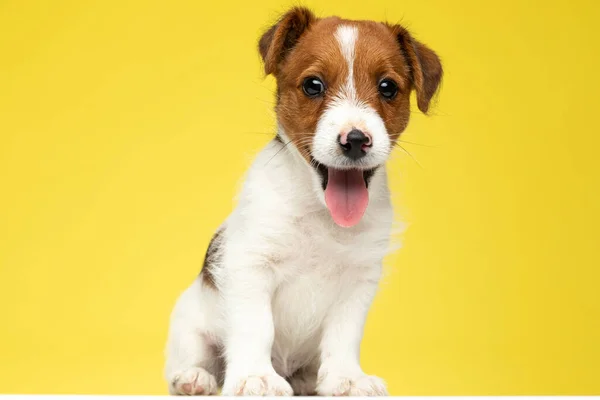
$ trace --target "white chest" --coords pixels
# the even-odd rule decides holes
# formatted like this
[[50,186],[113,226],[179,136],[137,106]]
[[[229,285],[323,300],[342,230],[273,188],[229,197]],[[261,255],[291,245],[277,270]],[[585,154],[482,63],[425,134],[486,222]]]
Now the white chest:
[[273,298],[272,311],[275,329],[275,335],[272,355],[275,368],[281,373],[288,374],[304,365],[317,355],[323,323],[331,307],[343,294],[343,285],[341,279],[337,279],[324,273],[328,266],[305,265],[307,266],[297,268],[296,273],[279,286]]
[[282,263],[277,266],[280,282],[273,298],[272,309],[275,328],[275,339],[272,356],[275,367],[282,373],[295,370],[317,355],[323,323],[329,311],[336,302],[343,300],[358,281],[377,278],[380,273],[381,259],[385,253],[385,231],[367,230],[360,235],[344,231],[318,221],[307,220],[302,222],[288,239],[290,244],[282,256]]

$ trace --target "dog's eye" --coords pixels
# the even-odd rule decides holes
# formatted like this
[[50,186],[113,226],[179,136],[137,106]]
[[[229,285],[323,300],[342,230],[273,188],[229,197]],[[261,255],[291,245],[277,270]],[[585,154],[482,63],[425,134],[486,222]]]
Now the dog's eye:
[[325,86],[323,82],[319,78],[315,77],[309,77],[304,80],[302,87],[304,92],[306,96],[311,97],[316,97],[322,94],[325,90]]
[[397,84],[393,81],[389,79],[384,79],[379,83],[378,90],[381,95],[382,96],[386,99],[390,100],[394,98],[398,92],[398,88]]

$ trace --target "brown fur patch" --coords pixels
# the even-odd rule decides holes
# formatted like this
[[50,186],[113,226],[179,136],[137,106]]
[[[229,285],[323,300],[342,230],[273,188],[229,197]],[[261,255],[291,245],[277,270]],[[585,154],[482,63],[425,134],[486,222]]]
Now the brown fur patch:
[[[375,22],[366,21],[358,23],[358,39],[355,45],[354,80],[358,98],[372,107],[381,116],[391,140],[395,141],[407,126],[410,114],[410,99],[411,85],[408,68],[401,54],[398,50],[398,46],[393,34],[385,25]],[[390,79],[397,83],[399,90],[396,96],[391,100],[382,99],[378,91],[379,82],[384,79]]]
[[262,36],[259,42],[259,52],[263,58],[266,74],[276,74],[282,61],[285,59],[287,53],[295,46],[302,35],[316,19],[314,15],[310,10],[300,7],[295,7],[282,16],[279,21],[266,31]]
[[[316,21],[307,31],[293,50],[288,55],[282,64],[278,74],[276,75],[279,95],[276,110],[280,122],[289,138],[296,146],[305,159],[310,162],[311,145],[318,121],[327,106],[332,100],[335,94],[344,83],[348,73],[347,66],[334,34],[341,20],[333,17]],[[303,93],[302,86],[304,79],[311,76],[315,76],[321,79],[326,84],[326,91],[323,97],[309,98]]]
[[220,259],[222,251],[220,239],[221,240],[223,229],[222,227],[221,229],[217,230],[213,236],[207,249],[204,260],[203,266],[201,270],[200,275],[204,284],[209,287],[216,290],[217,286],[213,272],[214,264]]
[[412,83],[417,95],[417,101],[419,109],[424,113],[427,113],[431,99],[436,92],[443,76],[443,69],[440,60],[436,53],[423,44],[414,39],[408,31],[403,27],[399,25],[388,26],[396,37],[402,53],[411,72]]

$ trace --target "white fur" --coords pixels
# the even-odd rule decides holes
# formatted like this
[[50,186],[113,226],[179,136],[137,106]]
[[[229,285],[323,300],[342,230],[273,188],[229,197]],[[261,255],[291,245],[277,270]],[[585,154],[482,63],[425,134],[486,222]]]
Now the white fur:
[[340,47],[343,56],[347,64],[348,74],[346,78],[345,84],[342,89],[343,97],[351,101],[357,101],[357,94],[354,82],[354,68],[355,48],[358,37],[358,28],[355,26],[340,25],[337,29],[334,35]]
[[[276,376],[289,376],[302,366],[320,372],[320,394],[343,393],[349,382],[367,382],[359,365],[359,346],[366,315],[378,285],[382,259],[387,252],[392,218],[385,168],[378,169],[369,184],[370,202],[362,221],[351,229],[336,226],[319,197],[314,195],[316,174],[295,150],[273,141],[258,155],[249,172],[237,207],[224,224],[222,244],[224,251],[222,262],[213,269],[220,291],[205,286],[199,278],[180,296],[172,315],[167,352],[166,378],[171,383],[176,379],[180,386],[187,370],[201,367],[218,377],[221,373],[210,343],[224,344],[227,367],[223,393],[255,394],[256,390],[269,394],[292,394],[289,384]],[[248,378],[255,376],[264,377],[265,387],[248,386]],[[351,390],[370,392],[358,385]],[[171,384],[171,393],[177,393]],[[379,393],[384,387],[376,386]]]
[[[171,394],[213,393],[211,375],[223,383],[223,395],[292,395],[292,386],[299,395],[316,391],[322,395],[386,395],[385,383],[378,378],[365,375],[359,364],[359,350],[366,316],[377,289],[382,270],[382,260],[388,250],[392,218],[385,166],[378,167],[369,184],[370,201],[362,221],[350,228],[342,228],[334,223],[326,207],[318,174],[300,155],[293,146],[286,146],[274,140],[259,153],[250,169],[240,194],[238,205],[222,226],[220,245],[223,252],[219,260],[211,269],[217,283],[218,291],[204,284],[200,277],[181,295],[172,314],[167,347],[166,377]],[[382,164],[388,152],[381,137],[386,132],[378,115],[351,97],[343,97],[320,120],[314,150],[319,161],[332,165],[343,164],[329,149],[329,135],[337,135],[339,127],[354,121],[364,124],[373,136],[375,150],[366,158],[373,166]],[[338,30],[338,38],[350,65],[358,30],[346,27]],[[346,91],[352,93],[353,83],[350,75]],[[287,142],[285,132],[279,127],[279,135]],[[218,359],[217,347],[221,347],[223,359]],[[291,386],[284,377],[291,379]]]
[[[354,67],[355,45],[358,38],[358,28],[342,25],[336,29],[335,35],[347,65],[349,71],[344,84],[318,122],[313,141],[313,158],[322,164],[340,169],[351,168],[372,168],[385,162],[391,152],[392,146],[383,120],[373,108],[358,98],[354,81]],[[343,152],[338,143],[338,138],[341,134],[350,132],[354,127],[372,135],[372,146],[364,157],[357,161],[353,161],[344,156]]]

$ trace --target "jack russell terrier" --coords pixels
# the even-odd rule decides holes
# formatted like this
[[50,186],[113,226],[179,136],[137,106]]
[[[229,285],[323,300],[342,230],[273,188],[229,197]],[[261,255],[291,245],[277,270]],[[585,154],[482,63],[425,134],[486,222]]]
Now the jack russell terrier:
[[171,395],[213,395],[221,386],[223,395],[322,395],[376,396],[388,394],[383,379],[363,373],[358,359],[366,317],[382,274],[382,260],[388,250],[393,219],[385,163],[409,120],[411,91],[415,91],[418,108],[425,114],[442,78],[442,66],[436,54],[399,25],[368,21],[345,20],[337,17],[319,18],[306,8],[296,7],[287,12],[260,39],[258,47],[266,73],[277,78],[276,109],[278,128],[276,137],[258,154],[247,175],[237,207],[216,232],[208,248],[200,275],[180,296],[172,312],[167,347],[165,373]]

